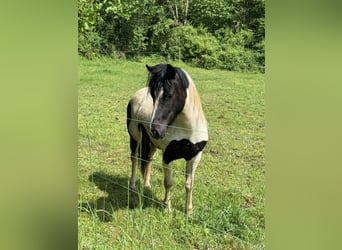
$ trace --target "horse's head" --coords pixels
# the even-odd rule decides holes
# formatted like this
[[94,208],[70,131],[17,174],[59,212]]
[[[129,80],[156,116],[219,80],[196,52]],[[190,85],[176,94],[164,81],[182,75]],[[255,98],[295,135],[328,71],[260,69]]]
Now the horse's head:
[[146,66],[149,72],[149,78],[148,85],[153,101],[153,106],[152,117],[150,125],[150,130],[153,137],[157,139],[165,136],[167,128],[175,119],[176,117],[183,109],[187,95],[186,91],[189,85],[189,83],[186,74],[181,69],[168,64],[160,64],[153,66]]

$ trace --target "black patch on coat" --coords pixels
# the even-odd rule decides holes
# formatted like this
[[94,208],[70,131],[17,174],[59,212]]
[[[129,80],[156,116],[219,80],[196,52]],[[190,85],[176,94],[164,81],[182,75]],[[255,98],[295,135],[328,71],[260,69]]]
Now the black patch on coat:
[[139,149],[137,149],[138,143],[138,142],[131,137],[130,138],[130,146],[131,154],[132,154],[137,150]]
[[139,124],[139,130],[143,131],[142,132],[141,151],[141,155],[140,157],[144,160],[148,160],[148,156],[151,149],[152,144],[149,137],[147,132],[145,128],[142,124]]
[[165,151],[163,155],[163,161],[167,164],[174,160],[184,158],[185,160],[189,160],[193,158],[195,156],[201,151],[202,151],[205,146],[207,142],[208,141],[201,141],[195,144],[186,139],[183,139],[179,141],[174,140],[170,142]]

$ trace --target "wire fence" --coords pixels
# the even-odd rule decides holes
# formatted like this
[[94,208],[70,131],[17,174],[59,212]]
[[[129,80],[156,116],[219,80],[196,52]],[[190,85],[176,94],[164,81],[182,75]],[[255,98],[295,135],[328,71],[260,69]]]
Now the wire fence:
[[[195,223],[203,225],[203,226],[223,235],[227,235],[231,238],[246,246],[250,247],[252,249],[260,249],[261,245],[261,244],[254,245],[235,236],[234,235],[213,226],[208,223],[208,222],[197,219],[191,216],[187,216],[187,218]],[[154,203],[155,204],[166,207],[164,203],[158,200],[152,198],[146,195],[141,192],[134,190],[130,188],[103,176],[100,178],[102,178],[107,181],[108,185],[110,183],[115,185],[127,191],[127,192],[131,192],[136,194],[140,196],[142,198],[147,199]],[[171,210],[181,215],[185,215],[184,212],[174,208]],[[95,212],[101,212],[105,213],[109,216],[112,216],[112,214],[108,213],[108,211],[101,209],[99,209]],[[88,213],[90,209],[89,208]]]
[[[209,229],[221,234],[226,235],[251,249],[263,249],[263,244],[261,243],[254,245],[232,234],[227,231],[223,230],[212,225],[210,222],[197,219],[193,217],[187,217],[195,223],[200,224]],[[138,191],[133,190],[129,188],[129,183],[127,183],[127,186],[120,184],[120,183],[106,177],[107,176],[101,176],[108,184],[113,184],[123,189],[128,192],[133,192],[145,199],[149,200],[153,203],[160,206],[165,206],[163,202],[160,201],[146,195]],[[207,178],[203,180],[196,175],[196,182],[202,183],[206,185],[217,186],[221,191],[225,191],[229,192],[232,191],[223,186],[218,186],[218,183]],[[234,138],[228,138],[232,140],[237,140],[244,141],[250,143],[260,144],[264,145],[264,141],[260,139],[256,140],[249,138],[236,137]],[[112,148],[109,150],[120,152],[127,151],[127,155],[123,157],[128,161],[132,158],[129,153],[128,146],[127,149],[119,148]],[[156,170],[161,171],[165,168],[169,168],[165,165],[159,164],[154,161],[153,164],[153,168],[158,169]],[[176,129],[192,131],[199,132],[208,132],[206,131],[186,128],[174,126],[167,126]],[[172,170],[174,176],[185,176],[185,171],[180,171],[170,167]],[[90,161],[93,156],[91,146],[92,145],[89,135],[87,139],[88,141],[89,153]],[[144,121],[136,119],[130,119],[130,120],[147,124],[151,123],[148,121]],[[173,209],[176,213],[184,215],[184,211],[178,210],[174,208]],[[148,161],[139,157],[133,157],[136,159],[142,161]],[[243,191],[239,190],[237,191],[242,195],[246,195]],[[128,168],[127,171],[129,172],[131,164],[127,164]],[[123,126],[127,122],[126,121],[121,121]],[[262,165],[258,167],[264,167]],[[88,124],[87,129],[88,131]]]
[[[188,131],[192,131],[198,133],[207,133],[207,131],[205,130],[192,129],[188,128],[181,127],[170,125],[166,126],[169,128],[170,128],[182,130]],[[149,126],[150,122],[151,121],[137,120],[139,119],[128,118],[128,120],[133,121],[134,121],[144,124],[148,124]],[[153,124],[158,125],[163,125],[165,124],[155,123]]]
[[[264,148],[264,139],[253,139],[249,137],[238,137],[234,136],[236,137],[225,138],[225,140],[238,141],[242,141],[248,143],[248,147],[251,143],[255,144],[260,145]],[[207,133],[207,131],[194,129],[187,128],[170,125],[166,127],[177,129],[189,131],[193,131],[199,133]],[[129,120],[139,122],[145,124],[150,124],[150,121],[135,119],[130,118]],[[154,168],[159,168],[159,170],[163,169],[164,168],[169,168],[166,166],[162,166],[164,165],[157,164],[154,162],[153,164]],[[127,150],[128,149],[122,148],[111,148],[111,151],[122,152]],[[186,173],[184,172],[178,171],[174,169],[172,169],[173,173],[180,174],[178,175],[183,175]],[[132,157],[138,160],[148,162],[147,160],[137,157]],[[123,120],[119,122],[122,123],[122,126],[125,126],[126,120],[123,121]],[[88,136],[87,140],[89,146],[90,144],[90,138]],[[256,167],[262,167],[265,165],[264,164],[257,166],[253,166]],[[89,156],[91,159],[92,155],[91,152],[89,152]],[[131,159],[132,156],[127,156],[127,159]],[[205,183],[208,183],[208,180],[206,179]],[[88,131],[88,125],[86,125],[87,129]],[[216,185],[215,183],[211,183],[211,184]]]

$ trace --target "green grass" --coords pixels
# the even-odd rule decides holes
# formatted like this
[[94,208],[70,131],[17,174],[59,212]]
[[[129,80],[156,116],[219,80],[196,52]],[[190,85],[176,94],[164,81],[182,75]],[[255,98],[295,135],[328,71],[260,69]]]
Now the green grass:
[[[131,95],[140,88],[146,85],[147,79],[146,62],[134,62],[125,60],[99,59],[88,61],[80,58],[79,67],[78,107],[79,173],[79,187],[78,246],[82,249],[264,249],[265,233],[265,148],[264,143],[265,115],[264,98],[265,92],[264,75],[193,68],[183,64],[174,63],[182,67],[192,76],[198,89],[209,126],[209,140],[196,173],[193,200],[194,209],[192,218],[188,218],[182,213],[185,201],[185,165],[183,160],[176,161],[173,166],[174,184],[171,193],[173,212],[167,214],[158,202],[162,200],[164,194],[162,165],[160,151],[156,155],[152,170],[152,190],[143,195],[127,192],[130,169],[129,137],[126,130],[126,105]],[[153,65],[160,62],[147,61]],[[139,173],[139,183],[143,182]]]

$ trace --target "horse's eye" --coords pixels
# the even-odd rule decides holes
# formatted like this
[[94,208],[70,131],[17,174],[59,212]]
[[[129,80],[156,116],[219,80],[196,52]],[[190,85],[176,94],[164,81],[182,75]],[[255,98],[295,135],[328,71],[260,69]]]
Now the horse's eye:
[[164,97],[163,95],[164,100],[168,100],[171,99],[172,95],[170,94],[164,94]]

